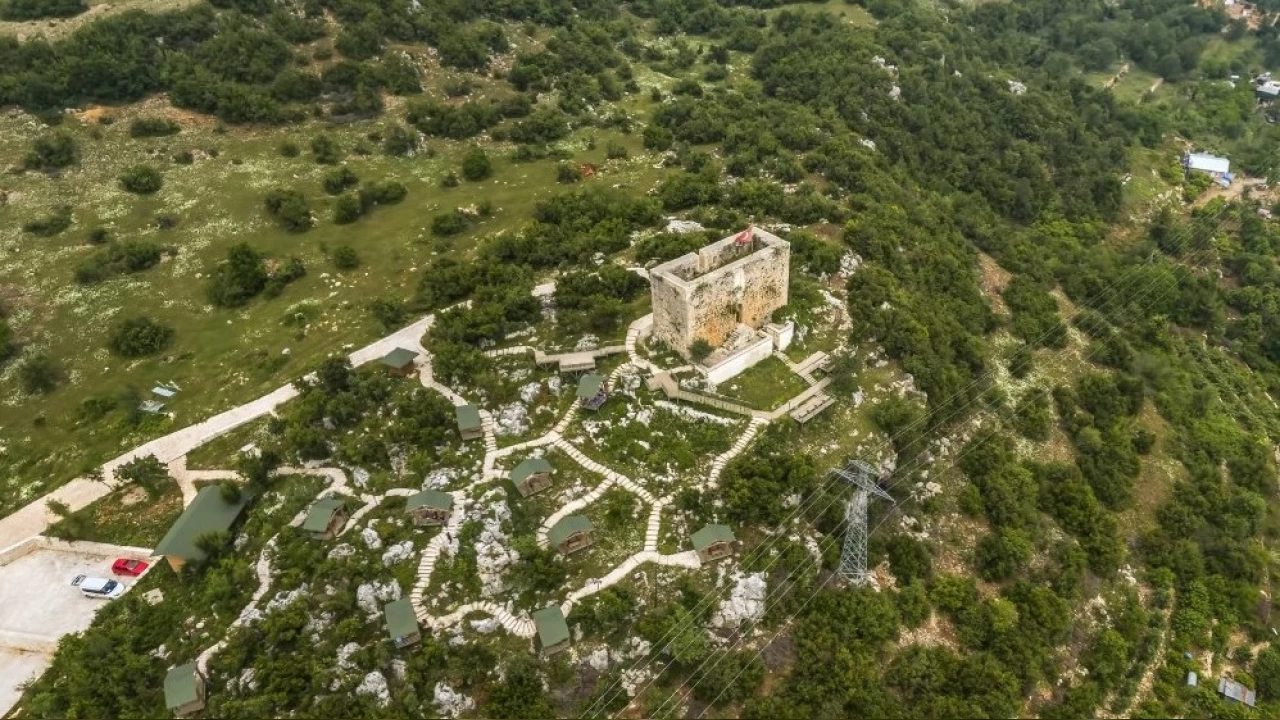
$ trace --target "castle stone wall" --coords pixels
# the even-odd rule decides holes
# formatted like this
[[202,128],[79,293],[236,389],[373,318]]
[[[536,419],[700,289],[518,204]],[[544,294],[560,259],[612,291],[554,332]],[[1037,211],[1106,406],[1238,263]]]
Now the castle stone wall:
[[788,299],[789,243],[770,233],[753,228],[750,248],[745,249],[735,242],[736,236],[731,236],[650,270],[652,301],[654,316],[653,334],[686,358],[694,341],[704,339],[714,348],[724,344],[741,324],[757,330],[769,322],[774,311],[786,305]]

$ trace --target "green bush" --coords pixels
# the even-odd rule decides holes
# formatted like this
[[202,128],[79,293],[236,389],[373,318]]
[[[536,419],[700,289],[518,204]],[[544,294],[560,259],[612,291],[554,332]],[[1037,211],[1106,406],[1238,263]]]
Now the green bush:
[[171,344],[174,336],[174,330],[145,316],[139,316],[125,319],[114,325],[109,334],[107,344],[111,352],[122,357],[142,357],[159,351]]
[[25,21],[49,18],[63,18],[72,17],[88,10],[88,3],[84,0],[4,0],[0,5],[0,19],[8,21]]
[[322,183],[325,192],[332,195],[336,195],[340,194],[349,188],[353,187],[359,183],[359,179],[352,170],[346,167],[341,167],[330,171],[325,174],[323,178]]
[[336,164],[341,158],[341,150],[337,143],[331,136],[325,135],[319,135],[312,139],[311,144],[311,148],[315,161],[320,164]]
[[297,144],[289,140],[285,140],[280,143],[278,147],[278,151],[281,156],[287,158],[292,158],[297,157],[300,153],[300,149]]
[[27,356],[18,367],[18,375],[20,384],[24,392],[31,394],[46,394],[54,390],[62,379],[61,369],[47,353],[40,351]]
[[461,167],[462,175],[468,181],[480,181],[492,176],[492,167],[490,159],[482,148],[474,147],[465,154]]
[[439,237],[445,237],[455,235],[466,230],[470,223],[470,218],[459,210],[455,209],[434,216],[431,223],[432,234]]
[[267,211],[280,225],[292,232],[304,232],[313,226],[313,220],[309,206],[304,196],[297,191],[284,189],[277,189],[269,192],[264,203]]
[[213,305],[221,307],[237,307],[245,304],[264,289],[268,281],[268,277],[263,256],[245,243],[239,243],[228,250],[227,258],[214,269],[209,278],[207,289],[207,296]]
[[40,237],[51,237],[59,234],[71,226],[73,219],[72,210],[69,205],[61,205],[54,208],[49,214],[27,222],[22,227],[23,231]]
[[126,240],[107,245],[82,262],[75,271],[75,280],[81,284],[90,284],[103,281],[117,275],[142,271],[154,266],[160,262],[162,251],[160,246],[152,242],[140,240]]
[[341,270],[351,270],[357,268],[360,264],[360,259],[356,251],[351,246],[343,244],[337,247],[333,250],[332,257],[332,261],[335,267]]
[[135,194],[144,195],[153,194],[162,188],[163,180],[159,171],[148,165],[140,164],[129,167],[120,175],[119,180],[122,189]]
[[180,132],[180,126],[175,122],[166,118],[158,117],[140,117],[133,120],[130,125],[129,133],[132,138],[144,138],[172,136]]
[[343,195],[338,198],[335,204],[333,216],[334,223],[340,225],[353,223],[363,214],[364,208],[359,198],[353,195]]
[[629,154],[627,149],[623,144],[611,142],[606,147],[606,159],[626,159]]
[[400,203],[407,196],[407,189],[402,183],[395,181],[386,181],[381,183],[372,183],[361,189],[359,196],[362,205],[366,208],[376,205],[388,205]]

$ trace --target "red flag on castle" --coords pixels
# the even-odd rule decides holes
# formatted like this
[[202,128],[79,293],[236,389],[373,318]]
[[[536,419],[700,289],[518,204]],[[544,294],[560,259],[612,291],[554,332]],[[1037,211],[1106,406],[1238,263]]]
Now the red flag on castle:
[[734,242],[737,244],[745,244],[750,242],[753,237],[753,227],[748,225],[748,228],[743,231],[734,238]]

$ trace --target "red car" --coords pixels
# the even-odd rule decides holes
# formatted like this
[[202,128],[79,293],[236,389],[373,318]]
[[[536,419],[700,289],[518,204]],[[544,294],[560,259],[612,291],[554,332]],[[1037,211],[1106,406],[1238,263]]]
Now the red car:
[[112,567],[113,573],[121,575],[136,576],[140,575],[149,566],[145,561],[125,558],[119,558],[114,561]]

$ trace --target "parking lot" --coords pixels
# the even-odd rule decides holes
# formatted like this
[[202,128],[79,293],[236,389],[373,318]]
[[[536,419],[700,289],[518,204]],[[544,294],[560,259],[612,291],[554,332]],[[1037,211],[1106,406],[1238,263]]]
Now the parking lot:
[[[19,686],[46,668],[61,635],[87,628],[95,613],[109,601],[86,598],[70,584],[74,576],[82,574],[111,577],[110,563],[117,557],[146,558],[150,550],[90,543],[70,543],[44,538],[35,538],[0,555],[0,715],[5,714],[20,697]],[[126,584],[131,585],[135,580],[126,578]]]

